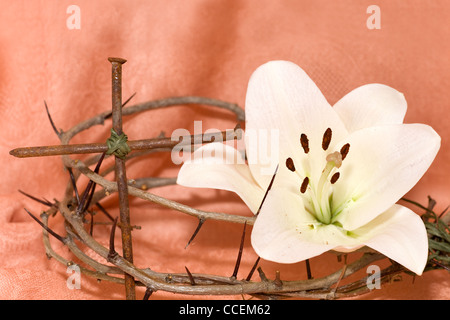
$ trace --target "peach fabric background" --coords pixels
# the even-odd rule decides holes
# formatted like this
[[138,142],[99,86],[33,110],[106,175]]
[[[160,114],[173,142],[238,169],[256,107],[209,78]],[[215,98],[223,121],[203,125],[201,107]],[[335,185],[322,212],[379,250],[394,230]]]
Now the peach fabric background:
[[[283,59],[293,61],[306,70],[332,104],[354,88],[364,84],[376,82],[392,86],[405,94],[409,107],[405,122],[430,124],[442,136],[442,147],[430,170],[407,197],[425,204],[429,194],[438,201],[437,211],[441,212],[449,203],[450,142],[448,121],[450,77],[450,51],[448,22],[450,3],[443,0],[430,2],[413,0],[341,1],[196,0],[108,1],[3,1],[0,25],[0,126],[2,138],[0,144],[0,222],[0,299],[123,299],[125,290],[120,286],[82,276],[80,290],[68,290],[66,267],[45,257],[41,228],[24,212],[25,207],[37,215],[45,208],[18,193],[18,189],[46,199],[61,198],[68,178],[59,158],[17,159],[7,154],[11,149],[21,146],[57,144],[58,140],[51,128],[45,113],[43,99],[47,101],[57,127],[67,130],[79,122],[111,108],[109,56],[118,56],[129,60],[124,66],[123,81],[124,99],[136,92],[135,103],[172,96],[197,95],[212,97],[244,105],[247,82],[255,68],[270,60]],[[132,223],[143,227],[132,234],[136,265],[166,272],[184,272],[184,266],[197,273],[210,272],[228,276],[233,272],[242,226],[208,221],[190,247],[183,249],[196,226],[197,219],[132,198]],[[130,139],[151,138],[165,131],[168,136],[176,127],[193,131],[193,120],[204,120],[203,128],[225,129],[234,127],[236,121],[228,112],[207,108],[176,107],[125,118],[124,129]],[[366,295],[362,299],[446,299],[450,298],[449,275],[446,271],[434,271],[415,278],[405,275],[402,280]],[[157,194],[203,209],[251,214],[235,195],[224,191],[200,190],[172,186],[153,190]],[[130,178],[146,176],[175,176],[178,168],[170,163],[169,154],[134,161],[127,172]],[[271,279],[279,269],[283,279],[306,278],[304,263],[280,265],[262,261],[263,269]],[[313,276],[318,277],[343,267],[330,253],[311,260]],[[104,142],[109,135],[110,121],[76,138],[73,142]],[[66,26],[67,6],[77,4],[81,10],[81,30],[69,30]],[[381,7],[381,30],[368,30],[366,8],[373,3]],[[245,277],[255,258],[248,233],[239,277]],[[106,244],[110,228],[99,227],[93,231],[97,239]],[[113,215],[117,214],[115,196],[103,202]],[[160,299],[187,298],[157,291],[153,297]],[[51,228],[63,234],[59,216],[51,220]],[[52,239],[55,249],[64,256],[71,257],[67,249]],[[139,288],[136,295],[141,299],[145,290]],[[209,299],[230,297],[195,297]]]

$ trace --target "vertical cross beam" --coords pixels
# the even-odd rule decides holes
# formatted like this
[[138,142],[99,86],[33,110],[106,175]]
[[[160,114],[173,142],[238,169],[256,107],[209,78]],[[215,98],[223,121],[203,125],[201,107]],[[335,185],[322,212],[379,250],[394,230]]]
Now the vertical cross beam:
[[[132,241],[130,219],[127,179],[126,175],[125,160],[115,156],[115,175],[118,186],[119,201],[120,219],[122,234],[123,257],[132,264],[133,262]],[[108,58],[112,65],[112,122],[113,130],[119,135],[123,134],[122,125],[122,66],[126,61],[125,59],[117,58]],[[125,280],[126,300],[135,300],[135,282],[133,277],[125,273]]]

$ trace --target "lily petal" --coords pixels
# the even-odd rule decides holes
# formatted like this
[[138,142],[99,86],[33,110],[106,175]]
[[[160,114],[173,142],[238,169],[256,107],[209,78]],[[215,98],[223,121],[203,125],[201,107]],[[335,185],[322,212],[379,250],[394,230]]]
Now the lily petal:
[[400,205],[395,205],[366,225],[352,232],[361,239],[364,244],[374,249],[419,275],[421,275],[426,265],[428,256],[428,243],[427,232],[423,222],[419,215],[407,208]]
[[403,94],[388,86],[380,84],[368,84],[355,89],[346,95],[333,106],[334,109],[345,124],[348,131],[351,132],[367,127],[392,124],[401,124],[405,116],[407,108],[407,103]]
[[[300,137],[302,133],[308,136],[310,148],[309,158],[314,159],[305,167],[310,167],[311,172],[320,172],[325,164],[325,156],[322,156],[323,151],[321,147],[324,132],[328,128],[333,128],[333,143],[345,137],[348,133],[342,121],[327,101],[319,89],[306,73],[296,64],[286,61],[271,61],[259,67],[253,74],[250,79],[247,91],[245,110],[246,114],[246,144],[248,161],[252,174],[264,189],[268,186],[275,168],[280,161],[285,161],[287,156],[299,159],[306,159],[305,155],[300,144]],[[279,136],[276,141],[254,141],[255,134],[261,137],[263,133]],[[266,160],[266,155],[270,155],[270,161]]]
[[430,126],[419,124],[402,124],[367,128],[356,131],[347,138],[344,143],[350,143],[350,150],[340,169],[341,179],[334,184],[333,199],[333,208],[336,220],[340,222],[346,230],[354,230],[364,225],[383,212],[387,210],[414,186],[428,169],[435,157],[440,147],[440,137]]
[[251,239],[252,245],[257,254],[264,259],[281,263],[295,263],[321,254],[329,250],[345,246],[355,248],[362,245],[358,239],[348,237],[346,231],[335,225],[325,225],[318,222],[316,218],[306,210],[303,198],[299,195],[298,182],[294,175],[285,168],[280,167],[273,185],[266,198],[254,224]]
[[246,165],[242,156],[236,149],[221,143],[211,143],[198,148],[192,155],[191,159],[186,161],[180,169],[177,180],[177,184],[188,187],[221,189],[234,192],[239,195],[253,213],[257,212],[265,192],[259,186],[251,174],[249,167]]
[[301,198],[289,192],[283,192],[278,188],[273,188],[268,194],[253,227],[251,238],[251,244],[256,253],[263,259],[280,263],[293,263],[317,256],[331,249],[332,246],[320,243],[316,243],[303,238],[300,230],[296,229],[296,226],[300,228],[312,224],[317,221],[306,213],[300,215],[299,212],[292,212],[304,208]]

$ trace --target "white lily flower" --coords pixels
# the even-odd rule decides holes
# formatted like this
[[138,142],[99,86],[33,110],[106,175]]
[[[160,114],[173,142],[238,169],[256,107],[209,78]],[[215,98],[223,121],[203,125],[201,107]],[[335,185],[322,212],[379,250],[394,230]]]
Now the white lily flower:
[[[293,263],[319,255],[330,250],[348,252],[366,245],[394,260],[419,275],[423,272],[428,257],[428,242],[426,229],[420,217],[411,210],[395,203],[416,184],[430,166],[440,148],[440,137],[431,127],[421,124],[402,124],[406,110],[406,102],[402,94],[390,87],[378,84],[369,84],[353,90],[332,107],[314,83],[300,67],[287,61],[273,61],[260,66],[250,78],[246,100],[246,139],[248,131],[271,130],[279,132],[278,157],[278,171],[254,225],[251,238],[253,248],[261,258],[281,263]],[[220,144],[214,143],[196,150],[209,155],[199,161],[186,161],[179,172],[178,183],[184,186],[223,189],[236,192],[255,214],[258,209],[273,175],[267,175],[267,167],[259,162],[257,145],[246,144],[248,164],[216,161],[224,155],[235,158],[239,155],[233,147],[221,147],[222,152],[210,153],[211,149],[217,149]]]

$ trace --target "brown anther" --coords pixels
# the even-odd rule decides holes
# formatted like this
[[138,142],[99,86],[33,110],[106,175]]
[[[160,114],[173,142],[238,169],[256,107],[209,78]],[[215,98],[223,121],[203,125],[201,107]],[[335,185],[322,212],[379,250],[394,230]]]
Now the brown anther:
[[286,166],[290,171],[294,172],[296,170],[295,167],[294,163],[292,159],[293,158],[287,158],[286,161]]
[[343,161],[347,155],[349,151],[350,145],[348,142],[347,144],[346,144],[342,147],[340,151],[342,158]]
[[309,182],[309,178],[307,177],[305,177],[301,185],[300,189],[301,193],[305,193],[307,189]]
[[323,150],[327,150],[330,144],[332,136],[332,131],[329,127],[325,132],[323,136],[322,146]]
[[331,183],[332,184],[333,184],[339,179],[340,175],[340,174],[341,173],[338,172],[334,173],[330,181]]
[[306,155],[309,151],[309,141],[306,135],[305,134],[301,134],[300,140],[301,144],[302,147]]

